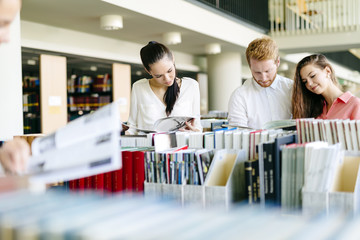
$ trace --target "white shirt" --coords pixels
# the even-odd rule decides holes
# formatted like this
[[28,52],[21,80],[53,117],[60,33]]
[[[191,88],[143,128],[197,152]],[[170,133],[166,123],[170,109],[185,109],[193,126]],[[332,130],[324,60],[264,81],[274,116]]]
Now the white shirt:
[[[128,125],[143,129],[152,129],[154,122],[161,118],[167,117],[165,112],[166,108],[165,104],[155,95],[150,86],[148,79],[142,79],[135,82],[132,89],[131,98],[130,113],[128,121]],[[200,130],[202,130],[200,119],[200,91],[198,82],[190,78],[182,78],[182,81],[179,94],[170,116],[190,116],[195,117],[195,126]],[[127,131],[133,135],[136,132],[132,129]]]
[[266,122],[277,120],[290,119],[291,117],[291,99],[293,80],[277,75],[274,81],[270,86],[265,88],[260,86],[253,78],[246,80],[244,84],[236,89],[232,94],[230,99],[228,108],[229,112],[228,119],[230,125],[236,125],[248,127],[255,129],[261,129]]

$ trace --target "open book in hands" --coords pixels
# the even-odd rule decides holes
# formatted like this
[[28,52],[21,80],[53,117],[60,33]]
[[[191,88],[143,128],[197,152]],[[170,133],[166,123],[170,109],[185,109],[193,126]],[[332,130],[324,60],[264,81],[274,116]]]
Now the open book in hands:
[[194,118],[195,117],[177,116],[173,116],[171,117],[167,117],[159,119],[155,122],[152,128],[153,129],[144,129],[136,128],[128,126],[128,127],[136,129],[139,132],[149,133],[162,132],[171,132],[179,130],[181,128],[186,126],[185,122],[191,122]]

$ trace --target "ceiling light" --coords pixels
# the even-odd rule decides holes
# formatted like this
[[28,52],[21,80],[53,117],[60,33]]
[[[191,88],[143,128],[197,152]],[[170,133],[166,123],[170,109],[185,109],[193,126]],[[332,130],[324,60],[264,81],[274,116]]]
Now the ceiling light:
[[163,34],[163,42],[167,45],[173,45],[181,43],[182,39],[181,41],[181,33],[177,32],[168,32]]
[[90,70],[93,71],[97,71],[98,67],[97,69],[97,66],[93,65],[91,67],[90,65]]
[[217,43],[211,43],[213,44],[208,44],[205,46],[205,50],[206,54],[217,54],[221,53],[221,45]]
[[122,16],[118,15],[105,15],[100,18],[101,29],[108,30],[115,30],[122,29],[123,27],[123,20]]

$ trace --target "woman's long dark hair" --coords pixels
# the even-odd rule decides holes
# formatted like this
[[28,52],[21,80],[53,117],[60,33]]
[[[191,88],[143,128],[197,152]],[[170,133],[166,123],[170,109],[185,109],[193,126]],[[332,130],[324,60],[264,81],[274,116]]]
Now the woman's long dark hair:
[[325,98],[320,94],[316,94],[307,89],[304,83],[301,78],[300,72],[302,68],[310,64],[317,66],[318,68],[322,70],[329,66],[331,71],[330,78],[335,85],[339,86],[333,69],[325,56],[321,54],[315,54],[306,57],[301,60],[297,65],[294,79],[294,83],[292,97],[292,113],[294,119],[299,118],[307,118],[311,117],[315,118],[322,114]]
[[[164,58],[166,56],[169,60],[173,60],[173,56],[170,50],[164,45],[160,43],[153,41],[151,41],[145,46],[141,49],[140,54],[142,62],[143,65],[148,72],[150,72],[150,68],[149,65],[153,64]],[[166,105],[166,115],[168,116],[170,115],[172,111],[179,94],[180,90],[178,83],[177,85],[176,76],[176,69],[174,64],[175,77],[174,81],[172,85],[168,87],[164,95],[164,101]]]

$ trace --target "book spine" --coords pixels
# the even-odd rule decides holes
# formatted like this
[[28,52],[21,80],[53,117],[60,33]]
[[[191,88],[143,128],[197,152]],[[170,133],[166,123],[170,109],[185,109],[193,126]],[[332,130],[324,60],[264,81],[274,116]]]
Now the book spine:
[[253,170],[252,165],[252,161],[248,160],[246,160],[244,164],[245,168],[245,184],[248,197],[248,203],[251,204],[253,203],[253,181],[252,174]]
[[92,177],[93,179],[94,189],[99,193],[103,193],[104,191],[104,175],[102,172],[101,174],[97,174]]
[[83,192],[85,188],[85,178],[81,178],[77,180],[78,191],[81,192]]
[[119,192],[123,190],[123,168],[116,170],[112,172],[111,171],[112,188],[112,192],[117,193],[115,192]]
[[145,165],[144,160],[145,156],[144,152],[140,151],[137,151],[133,152],[134,159],[133,160],[134,165],[133,166],[133,184],[134,182],[133,190],[136,192],[143,192],[144,190],[145,170]]
[[259,203],[260,201],[260,187],[259,170],[259,162],[258,160],[254,160],[252,164],[252,173],[253,191],[253,202],[255,203]]
[[90,177],[85,177],[85,180],[84,185],[85,185],[84,189],[92,189],[93,187],[93,180],[92,176],[88,176]]
[[110,172],[108,172],[104,173],[104,191],[108,193],[111,193],[113,191],[112,188],[112,174],[114,171]]
[[266,158],[264,157],[264,172],[267,172],[267,177],[268,181],[267,186],[268,190],[265,194],[265,202],[268,203],[274,203],[275,199],[275,193],[274,188],[275,190],[274,175],[274,143],[270,143],[268,144],[264,144],[264,156],[266,155]]
[[132,166],[133,165],[132,162],[133,161],[132,157],[132,152],[128,151],[124,151],[122,152],[123,168],[123,190],[131,192],[133,189]]

